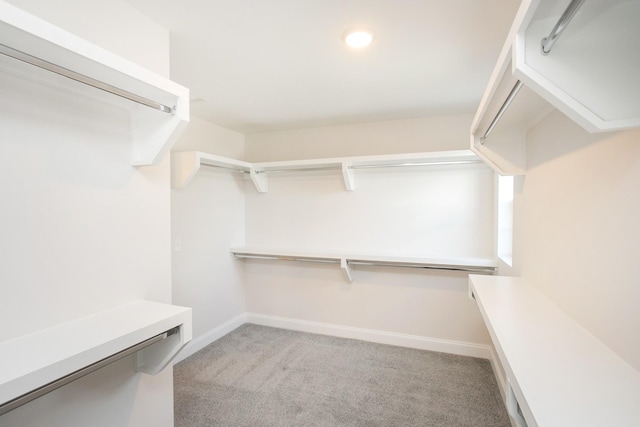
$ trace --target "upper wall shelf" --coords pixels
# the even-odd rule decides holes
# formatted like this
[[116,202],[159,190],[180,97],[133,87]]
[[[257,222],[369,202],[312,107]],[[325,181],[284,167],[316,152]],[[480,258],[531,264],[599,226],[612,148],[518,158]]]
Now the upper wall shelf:
[[259,192],[267,192],[267,176],[268,172],[285,171],[314,170],[338,170],[342,172],[346,190],[351,191],[356,188],[353,170],[372,168],[453,165],[476,163],[481,163],[480,159],[470,150],[384,155],[301,160],[251,163],[196,151],[182,152],[172,152],[172,188],[179,188],[185,186],[193,177],[202,165],[222,167],[250,174],[254,184]]
[[569,4],[569,0],[536,0],[530,2],[525,19],[517,35],[514,62],[515,75],[549,102],[590,132],[623,130],[640,126],[640,86],[637,82],[640,71],[640,56],[637,51],[640,38],[640,2],[626,0],[584,1],[548,55],[541,54],[541,40],[548,36]]
[[471,293],[477,303],[507,377],[507,408],[511,416],[517,420],[516,425],[541,426],[628,426],[637,425],[640,405],[640,373],[562,311],[556,305],[523,279],[515,277],[485,276],[470,275],[469,280]]
[[[93,86],[92,96],[118,103],[132,113],[132,164],[137,166],[158,164],[166,154],[189,121],[189,90],[177,84],[59,28],[16,7],[0,0],[0,69],[11,70],[18,64],[24,64],[26,73],[32,74],[41,73],[48,74],[57,82],[63,81],[64,88],[77,91],[82,85]],[[120,102],[120,98],[126,98],[126,102]]]
[[137,371],[154,375],[163,369],[192,337],[191,309],[170,305],[140,300],[0,343],[0,414],[19,406],[78,377],[78,372],[104,366],[106,358],[137,353]]
[[[569,4],[569,0],[560,2],[551,0],[524,0],[519,9],[471,126],[471,149],[502,175],[522,175],[526,169],[526,145],[525,132],[555,107],[571,118],[590,132],[620,130],[640,126],[640,87],[635,82],[640,72],[640,56],[635,45],[640,38],[640,27],[636,24],[640,16],[640,2],[613,0],[609,2],[584,2],[570,22],[566,21],[565,30],[547,55],[541,54],[541,40],[548,36]],[[509,95],[519,81],[523,84],[518,94],[509,103]],[[492,123],[498,123],[493,129]]]

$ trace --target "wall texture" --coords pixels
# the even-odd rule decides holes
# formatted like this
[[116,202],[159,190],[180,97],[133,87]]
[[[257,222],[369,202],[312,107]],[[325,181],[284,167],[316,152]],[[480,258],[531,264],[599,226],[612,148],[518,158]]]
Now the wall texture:
[[[229,252],[229,247],[243,244],[244,238],[245,205],[244,200],[244,183],[242,175],[226,170],[202,166],[192,181],[185,187],[172,190],[171,197],[173,247],[172,266],[173,300],[175,304],[193,307],[194,344],[205,335],[235,317],[245,312],[244,293],[238,264],[233,259]],[[191,122],[175,146],[174,151],[197,150],[240,159],[244,153],[244,136],[193,117]]]
[[554,112],[528,133],[528,171],[515,197],[515,232],[514,261],[515,273],[519,272],[577,321],[634,367],[640,370],[640,343],[637,338],[640,327],[640,311],[637,306],[640,296],[640,268],[637,244],[640,239],[640,197],[637,192],[640,186],[640,131],[599,134],[590,134],[558,112]]
[[469,149],[469,127],[472,119],[471,115],[442,116],[322,127],[275,132],[271,132],[247,135],[246,157],[248,161],[269,161],[348,156],[388,154],[461,149]]
[[[3,181],[0,240],[2,297],[0,301],[0,324],[12,326],[2,328],[1,339],[7,339],[137,299],[146,299],[163,302],[171,302],[169,159],[157,167],[133,168],[130,164],[130,120],[127,112],[84,96],[80,90],[72,93],[44,81],[5,60],[0,65],[0,89],[3,101],[0,106],[0,176]],[[172,373],[169,369],[154,377],[134,373],[132,358],[127,358],[0,417],[1,426],[109,426],[172,426]],[[48,2],[15,0],[17,5],[134,60],[164,75],[168,70],[168,32],[147,19],[143,19],[125,3],[118,1],[101,4],[76,1]]]

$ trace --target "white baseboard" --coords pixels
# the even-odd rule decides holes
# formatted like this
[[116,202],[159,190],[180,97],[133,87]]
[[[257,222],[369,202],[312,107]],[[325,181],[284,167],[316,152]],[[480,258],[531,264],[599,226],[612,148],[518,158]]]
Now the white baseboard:
[[491,351],[490,346],[471,343],[461,342],[381,331],[317,322],[278,317],[252,313],[246,313],[246,322],[266,326],[270,326],[279,328],[361,340],[404,347],[441,352],[487,359],[491,359]]
[[173,360],[174,364],[178,363],[202,349],[247,322],[246,319],[246,313],[237,316],[200,336],[194,339],[185,346]]

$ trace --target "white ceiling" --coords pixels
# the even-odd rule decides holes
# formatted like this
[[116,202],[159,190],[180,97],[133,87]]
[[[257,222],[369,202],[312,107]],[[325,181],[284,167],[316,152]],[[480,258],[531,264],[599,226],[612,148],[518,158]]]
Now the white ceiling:
[[[192,103],[192,113],[224,127],[246,133],[343,123],[384,120],[471,112],[475,111],[519,4],[517,0],[150,0],[126,0],[136,8],[171,31],[171,77],[205,100]],[[353,28],[365,28],[375,33],[374,42],[364,50],[351,50],[340,39],[345,31]]]

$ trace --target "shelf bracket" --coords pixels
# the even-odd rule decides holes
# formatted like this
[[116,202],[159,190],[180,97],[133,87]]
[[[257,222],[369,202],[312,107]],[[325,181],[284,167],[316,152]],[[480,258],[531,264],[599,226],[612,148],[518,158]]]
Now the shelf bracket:
[[353,171],[351,168],[353,163],[349,162],[342,162],[342,172],[346,191],[355,191],[355,184]]
[[268,183],[266,173],[257,170],[251,167],[250,172],[250,176],[252,181],[258,192],[262,193],[266,193],[268,189]]
[[350,283],[353,282],[353,271],[350,265],[349,264],[347,259],[343,258],[341,258],[340,262],[341,268],[345,271],[347,278]]

